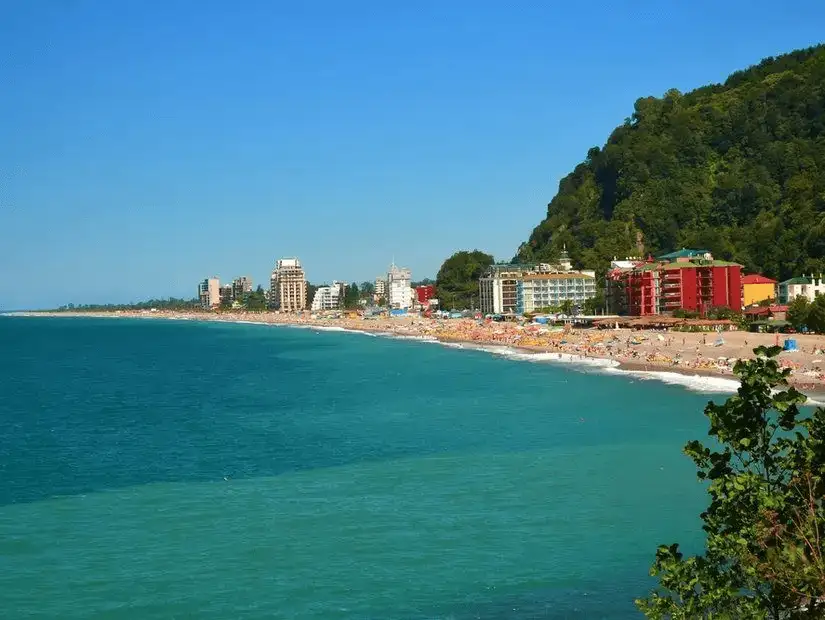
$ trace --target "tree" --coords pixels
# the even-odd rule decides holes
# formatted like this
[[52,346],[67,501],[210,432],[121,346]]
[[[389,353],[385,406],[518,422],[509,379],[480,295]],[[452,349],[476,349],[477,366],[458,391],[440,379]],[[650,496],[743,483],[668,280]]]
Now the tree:
[[319,286],[311,284],[312,283],[307,282],[306,287],[306,293],[307,297],[306,300],[306,307],[311,308],[314,297],[317,290]]
[[605,306],[605,298],[603,292],[598,292],[595,297],[589,298],[584,301],[583,308],[583,313],[590,315],[594,315],[598,312],[603,310]]
[[636,603],[648,618],[682,620],[697,618],[763,619],[822,618],[825,608],[825,409],[799,409],[807,398],[787,383],[790,369],[781,369],[776,359],[781,347],[758,347],[755,359],[737,362],[734,371],[742,382],[737,394],[721,405],[709,402],[704,411],[710,422],[709,435],[716,440],[712,448],[691,440],[683,450],[696,463],[699,479],[707,483],[711,503],[702,516],[707,537],[705,554],[685,559],[677,544],[659,546],[651,574],[659,578],[660,588]]
[[244,306],[246,310],[253,311],[265,311],[267,308],[267,301],[264,289],[259,285],[256,290],[247,294],[244,300]]
[[607,136],[604,146],[590,148],[583,159],[559,184],[558,191],[547,206],[546,216],[519,247],[516,262],[537,262],[555,259],[565,245],[575,266],[605,271],[614,257],[657,255],[683,247],[706,248],[717,258],[742,263],[749,272],[784,279],[804,273],[825,272],[825,167],[825,44],[762,61],[758,65],[733,74],[722,84],[711,84],[683,94],[671,89],[661,97],[647,97],[637,100],[631,117]]
[[807,297],[801,295],[794,298],[789,305],[786,315],[787,319],[796,330],[800,330],[807,325],[809,313],[810,313],[810,304]]
[[825,296],[819,294],[810,305],[807,317],[807,324],[808,328],[818,333],[825,333]]
[[371,301],[373,296],[375,292],[375,286],[373,282],[365,281],[360,284],[360,294],[362,299],[367,299]]
[[477,250],[471,251],[459,251],[444,261],[437,275],[436,284],[440,306],[445,309],[466,309],[478,302],[479,292],[479,279],[487,267],[493,264],[494,260],[492,256]]
[[346,287],[344,298],[344,307],[348,309],[357,308],[359,304],[359,289],[356,283],[354,282]]

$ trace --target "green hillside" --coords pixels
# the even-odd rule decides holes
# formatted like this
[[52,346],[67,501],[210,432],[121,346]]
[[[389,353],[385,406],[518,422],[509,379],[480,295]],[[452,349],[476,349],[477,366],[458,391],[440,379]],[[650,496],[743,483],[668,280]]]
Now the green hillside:
[[591,148],[584,162],[560,182],[559,191],[548,206],[547,215],[518,250],[517,261],[532,261],[555,258],[565,243],[576,265],[604,269],[613,256],[655,254],[686,246],[710,249],[717,258],[741,262],[747,270],[779,279],[810,272],[825,272],[825,44],[763,61],[757,65],[731,75],[724,83],[705,86],[685,94],[671,89],[662,98],[648,97],[637,100],[631,117],[613,131],[603,148]]

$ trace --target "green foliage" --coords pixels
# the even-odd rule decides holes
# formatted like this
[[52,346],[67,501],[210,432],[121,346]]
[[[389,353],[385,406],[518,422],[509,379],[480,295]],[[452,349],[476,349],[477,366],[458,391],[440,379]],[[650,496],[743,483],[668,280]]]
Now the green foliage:
[[256,290],[249,293],[244,297],[243,304],[244,308],[249,311],[265,311],[267,308],[267,302],[264,289],[260,284],[256,289]]
[[705,554],[685,559],[677,544],[659,546],[651,574],[659,578],[660,588],[636,603],[648,618],[661,619],[719,618],[724,619],[760,619],[823,618],[825,610],[825,409],[799,410],[807,398],[792,387],[786,390],[789,369],[781,369],[775,357],[782,351],[779,347],[759,347],[756,359],[738,362],[733,370],[742,381],[738,393],[719,406],[711,401],[704,410],[710,422],[709,435],[716,440],[711,448],[692,440],[683,450],[696,463],[699,479],[707,483],[711,503],[702,516],[707,537]]
[[699,312],[691,311],[679,308],[672,312],[672,316],[678,318],[685,318],[690,319],[699,317]]
[[198,298],[191,299],[187,299],[171,297],[167,299],[151,299],[144,301],[126,304],[75,304],[71,303],[56,309],[59,311],[107,311],[130,310],[146,310],[154,308],[158,310],[173,310],[188,311],[200,309],[200,302]]
[[583,313],[589,315],[593,315],[604,311],[605,305],[605,298],[604,293],[600,291],[595,297],[589,298],[583,303],[582,310]]
[[312,303],[314,299],[315,294],[319,286],[306,282],[306,293],[307,297],[306,302],[306,308],[311,308]]
[[360,296],[358,285],[354,282],[347,286],[346,286],[344,298],[344,308],[351,309],[358,308]]
[[807,297],[800,295],[795,298],[789,303],[786,315],[786,319],[795,329],[800,330],[807,325],[810,308],[810,303]]
[[375,286],[373,282],[365,281],[360,284],[360,294],[362,299],[367,299],[372,302],[373,295],[375,294]]
[[468,309],[473,305],[477,306],[479,301],[479,279],[487,267],[494,263],[493,256],[477,250],[471,251],[459,251],[444,261],[437,275],[436,284],[441,309]]
[[810,304],[807,319],[807,324],[808,328],[818,333],[825,333],[825,296],[820,295],[816,297],[814,301]]
[[614,256],[658,254],[682,247],[706,248],[719,258],[738,261],[749,271],[783,279],[799,274],[825,271],[825,45],[762,61],[758,66],[732,74],[724,84],[708,85],[684,95],[673,89],[660,98],[648,97],[636,101],[632,117],[615,129],[603,147],[590,149],[585,160],[560,182],[558,193],[548,206],[546,218],[534,229],[528,241],[521,246],[516,260],[530,262],[554,258],[565,243],[574,264],[604,270]]

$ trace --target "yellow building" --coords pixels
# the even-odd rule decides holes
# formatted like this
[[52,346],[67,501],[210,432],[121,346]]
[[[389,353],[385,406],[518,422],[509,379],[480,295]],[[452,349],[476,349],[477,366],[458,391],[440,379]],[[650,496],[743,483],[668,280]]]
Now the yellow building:
[[776,300],[776,281],[758,274],[751,274],[742,277],[742,299],[743,307],[747,307],[761,302],[767,300]]

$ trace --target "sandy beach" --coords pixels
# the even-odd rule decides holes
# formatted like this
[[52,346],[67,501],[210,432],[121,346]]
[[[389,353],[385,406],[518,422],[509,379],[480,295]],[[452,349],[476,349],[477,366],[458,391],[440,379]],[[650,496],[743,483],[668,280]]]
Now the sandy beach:
[[[301,315],[236,311],[224,312],[118,311],[114,312],[30,312],[17,315],[36,316],[167,319],[256,323],[344,329],[421,338],[474,346],[506,347],[537,353],[555,353],[609,361],[617,367],[631,371],[665,372],[733,379],[732,368],[737,359],[753,357],[753,348],[762,345],[782,344],[787,336],[782,334],[764,334],[738,331],[690,333],[683,332],[621,329],[579,329],[565,330],[535,324],[519,325],[512,323],[482,322],[471,319],[431,319],[416,317],[394,318],[313,318],[308,312]],[[780,353],[780,364],[792,369],[791,383],[806,393],[822,395],[825,391],[825,336],[793,334],[799,350]]]

